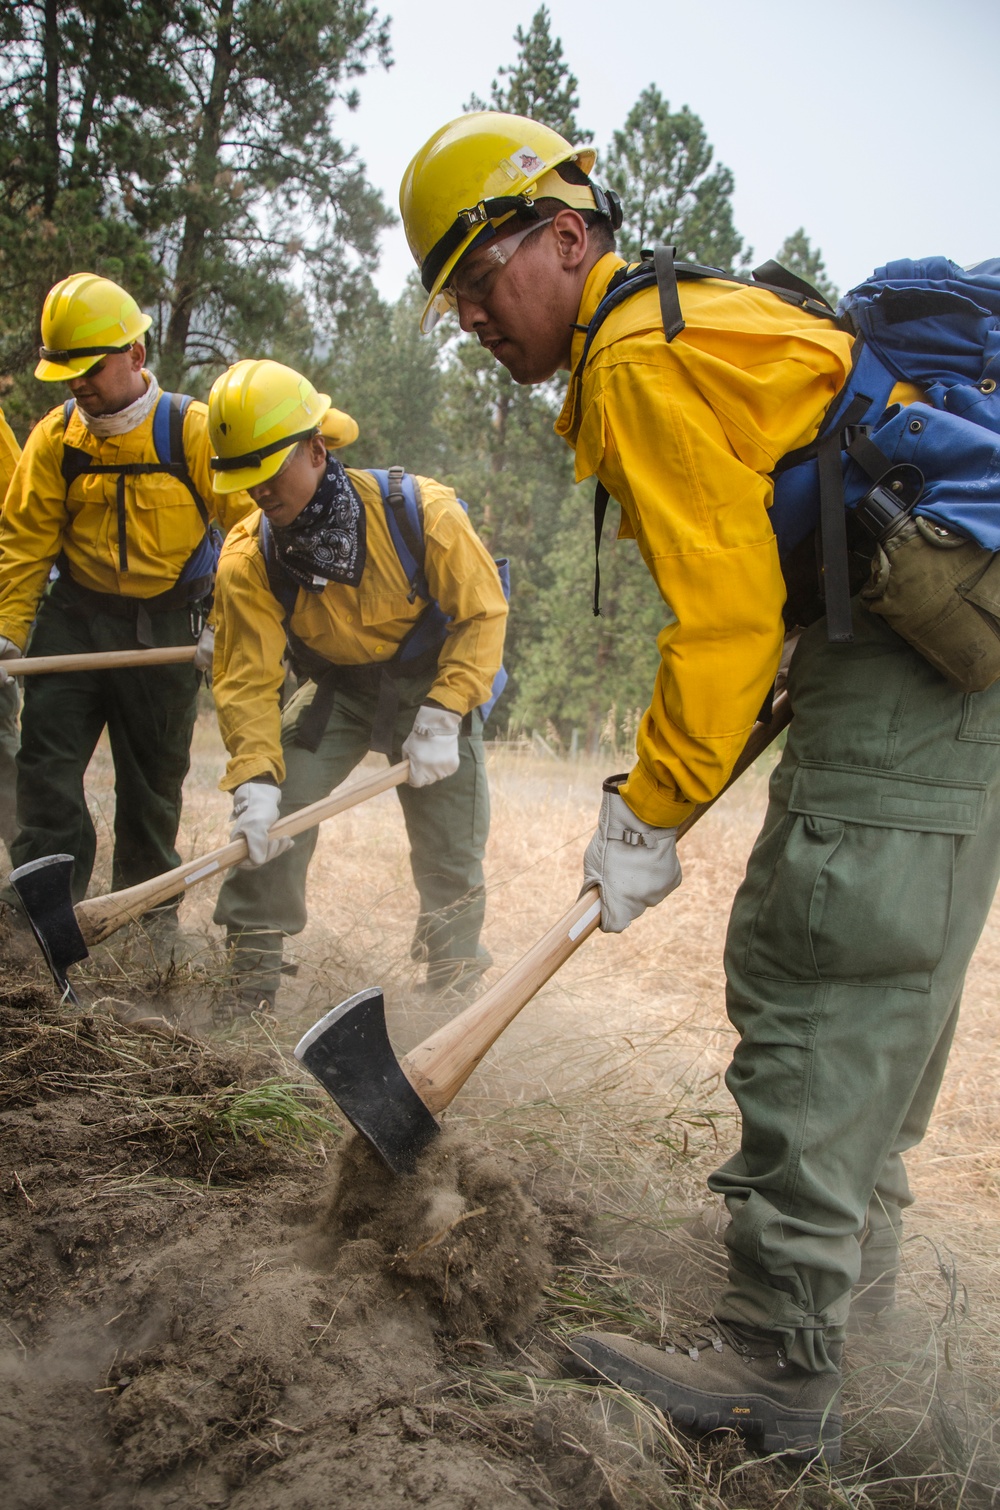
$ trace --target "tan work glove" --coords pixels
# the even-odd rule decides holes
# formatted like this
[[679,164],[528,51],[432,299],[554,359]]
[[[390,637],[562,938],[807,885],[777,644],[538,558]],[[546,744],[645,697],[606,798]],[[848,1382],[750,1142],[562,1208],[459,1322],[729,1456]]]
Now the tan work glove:
[[239,869],[253,869],[265,864],[290,848],[293,842],[290,836],[270,838],[268,832],[279,816],[281,789],[277,785],[250,780],[234,789],[230,840],[243,836],[247,844],[248,858],[239,865]]
[[618,792],[619,785],[628,778],[623,774],[605,780],[598,825],[584,855],[584,885],[580,893],[595,885],[600,889],[602,907],[600,927],[603,932],[619,933],[624,930],[649,907],[656,905],[680,884],[682,875],[676,852],[677,828],[656,828],[635,815]]
[[462,719],[459,713],[423,704],[419,709],[411,732],[402,746],[402,754],[411,763],[408,784],[418,788],[432,784],[455,773],[459,766],[459,752],[458,743]]

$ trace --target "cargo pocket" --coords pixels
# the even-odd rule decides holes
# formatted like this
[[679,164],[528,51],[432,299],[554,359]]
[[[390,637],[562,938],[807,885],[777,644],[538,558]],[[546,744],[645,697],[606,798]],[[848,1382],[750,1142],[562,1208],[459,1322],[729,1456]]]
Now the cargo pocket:
[[976,831],[985,789],[870,769],[802,764],[793,778],[783,844],[748,939],[745,965],[749,974],[787,981],[835,981],[927,991],[948,939],[957,836]]

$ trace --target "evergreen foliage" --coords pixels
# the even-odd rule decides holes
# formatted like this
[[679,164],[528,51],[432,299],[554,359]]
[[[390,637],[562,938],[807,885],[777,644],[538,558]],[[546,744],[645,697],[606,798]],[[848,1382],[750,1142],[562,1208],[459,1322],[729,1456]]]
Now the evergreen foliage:
[[661,243],[676,245],[682,257],[729,271],[746,265],[752,255],[734,226],[731,201],[735,181],[729,169],[714,162],[714,153],[701,120],[685,105],[675,113],[654,83],[642,91],[621,129],[613,133],[611,148],[604,159],[606,181],[621,197],[624,219],[618,242],[623,256],[635,259],[642,248]]
[[[616,540],[617,512],[610,509],[602,552],[601,617],[591,613],[594,568],[592,483],[574,486],[572,453],[552,429],[562,401],[562,381],[525,389],[450,321],[425,338],[416,326],[423,293],[414,274],[397,303],[380,300],[371,281],[380,232],[392,219],[354,152],[334,134],[334,116],[356,104],[355,82],[367,70],[390,62],[388,25],[365,0],[0,0],[0,393],[19,434],[65,392],[32,380],[40,307],[47,288],[72,271],[93,270],[118,279],[154,314],[152,365],[165,385],[203,394],[219,369],[240,356],[273,356],[301,367],[359,422],[361,435],[343,459],[359,467],[397,464],[455,485],[490,551],[510,557],[513,593],[506,658],[512,681],[497,714],[594,749],[611,731],[626,744],[651,693],[666,610],[632,540]],[[683,255],[730,269],[750,260],[732,217],[733,175],[716,161],[702,121],[686,105],[676,112],[651,84],[614,136],[596,176],[620,192],[626,214],[620,249],[629,257],[658,239],[679,244]],[[499,68],[489,88],[489,105],[543,121],[575,143],[593,139],[579,123],[579,90],[545,4],[514,34],[515,60]],[[820,255],[801,228],[787,240],[777,259],[835,297]]]
[[562,41],[552,36],[549,10],[542,4],[534,15],[529,30],[517,26],[514,37],[520,52],[514,65],[501,66],[491,86],[489,107],[474,95],[466,108],[470,110],[489,108],[521,115],[540,121],[576,144],[592,141],[593,133],[579,128],[576,113],[579,108],[578,81],[563,59]]
[[[97,270],[124,282],[148,308],[155,303],[159,377],[169,386],[206,384],[239,353],[302,355],[313,349],[313,331],[334,328],[348,307],[369,297],[365,260],[376,256],[378,232],[392,220],[355,156],[332,132],[333,110],[358,103],[353,80],[374,64],[389,65],[387,22],[358,0],[0,0],[0,98],[4,106],[0,145],[0,335],[5,369],[23,373],[37,344],[37,314],[46,289],[67,271]],[[48,406],[50,394],[22,384],[21,407],[35,413]]]

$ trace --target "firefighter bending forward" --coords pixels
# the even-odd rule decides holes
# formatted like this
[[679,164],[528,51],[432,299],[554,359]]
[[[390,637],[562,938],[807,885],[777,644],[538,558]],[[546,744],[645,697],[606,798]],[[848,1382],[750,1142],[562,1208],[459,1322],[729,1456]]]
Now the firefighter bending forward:
[[[708,1182],[728,1204],[728,1282],[699,1338],[666,1350],[609,1333],[575,1336],[576,1368],[636,1390],[694,1430],[736,1428],[765,1450],[840,1458],[839,1389],[848,1310],[891,1304],[904,1210],[912,1200],[901,1155],[924,1135],[954,1033],[965,970],[990,907],[1000,870],[1000,684],[966,697],[856,599],[853,643],[830,645],[824,620],[805,628],[789,667],[794,720],[771,786],[769,811],[732,910],[726,949],[727,1008],[739,1038],[726,1079],[742,1115],[742,1144]],[[572,374],[557,430],[575,451],[577,480],[596,476],[621,507],[621,534],[634,538],[666,602],[660,666],[630,774],[607,781],[596,832],[585,854],[584,881],[601,889],[603,930],[618,933],[680,884],[675,830],[688,813],[721,790],[768,694],[782,650],[785,585],[769,515],[776,462],[812,439],[851,369],[851,334],[761,289],[710,278],[679,282],[680,321],[665,334],[656,286],[616,304],[588,342],[587,327],[624,263],[614,250],[620,207],[590,176],[595,154],[526,117],[487,112],[467,114],[439,130],[414,157],[401,186],[402,219],[428,298],[424,317],[448,307],[520,384],[547,381],[560,369]],[[889,403],[920,397],[900,384]]]
[[[485,907],[482,864],[490,817],[480,715],[501,664],[508,604],[496,568],[452,490],[428,478],[416,479],[422,497],[426,584],[450,623],[428,653],[409,661],[401,648],[428,606],[412,589],[392,538],[380,485],[368,471],[347,469],[328,450],[321,429],[331,401],[301,375],[274,361],[242,361],[216,380],[209,399],[215,489],[246,489],[260,508],[231,533],[220,559],[215,606],[214,692],[229,761],[221,786],[234,795],[232,836],[245,835],[250,859],[222,885],[214,916],[230,938],[236,1012],[273,1007],[280,978],[283,934],[297,934],[306,926],[306,875],[317,837],[315,828],[290,839],[268,840],[267,831],[277,818],[327,796],[373,748],[410,763],[409,784],[399,788],[420,904],[413,956],[426,959],[428,986],[468,991],[491,961],[479,942]],[[281,712],[286,642],[305,681]]]
[[[0,529],[0,684],[7,680],[2,659],[24,652],[31,656],[56,656],[198,643],[211,594],[219,534],[252,507],[243,492],[221,498],[211,491],[206,405],[162,393],[145,365],[144,335],[152,321],[124,289],[107,279],[83,272],[63,279],[47,295],[40,320],[43,343],[35,376],[45,383],[66,383],[69,397],[46,415],[30,434],[7,491]],[[181,863],[175,847],[200,677],[197,663],[48,674],[26,678],[17,769],[17,834],[10,847],[15,866],[61,852],[74,856],[73,900],[85,896],[95,857],[96,837],[84,790],[84,774],[103,730],[107,728],[114,766],[116,797],[112,885],[116,889],[142,882]],[[161,950],[177,938],[175,898],[150,918]],[[211,663],[201,644],[202,670]],[[53,565],[59,576],[46,590]]]

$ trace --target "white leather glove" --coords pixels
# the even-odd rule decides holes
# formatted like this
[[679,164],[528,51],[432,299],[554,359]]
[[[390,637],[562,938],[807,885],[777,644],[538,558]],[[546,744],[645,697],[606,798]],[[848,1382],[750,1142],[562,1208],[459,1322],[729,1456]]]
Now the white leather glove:
[[280,787],[263,782],[247,781],[234,790],[230,840],[243,835],[248,846],[248,858],[239,865],[239,869],[253,869],[265,864],[290,848],[293,842],[290,836],[268,838],[268,830],[278,818],[281,795]]
[[462,719],[459,713],[422,704],[419,709],[411,732],[402,746],[402,755],[410,761],[409,785],[420,788],[432,784],[455,773],[460,765],[458,743]]
[[648,908],[659,903],[680,884],[682,875],[676,852],[676,828],[656,828],[637,817],[619,794],[618,786],[628,778],[621,774],[605,780],[598,826],[584,855],[584,890],[594,885],[599,887],[602,905],[600,927],[603,932],[618,933],[623,931]]
[[213,667],[214,651],[214,628],[207,622],[202,629],[196,645],[193,663],[195,669],[203,673],[210,679]]
[[6,637],[0,635],[0,687],[17,679],[11,677],[3,666],[3,659],[20,658],[23,653],[19,647]]

